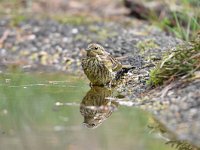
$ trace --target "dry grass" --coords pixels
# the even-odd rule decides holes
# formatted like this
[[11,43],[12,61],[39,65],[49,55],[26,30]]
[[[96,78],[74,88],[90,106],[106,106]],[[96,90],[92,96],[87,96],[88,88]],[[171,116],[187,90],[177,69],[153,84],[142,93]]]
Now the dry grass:
[[169,82],[178,78],[182,78],[191,77],[195,71],[199,71],[200,69],[200,33],[199,33],[196,38],[196,40],[191,43],[189,43],[182,45],[179,46],[174,50],[170,53],[165,54],[162,61],[152,70],[150,72],[150,79],[148,80],[148,84],[155,86],[160,85],[166,82],[168,83]]

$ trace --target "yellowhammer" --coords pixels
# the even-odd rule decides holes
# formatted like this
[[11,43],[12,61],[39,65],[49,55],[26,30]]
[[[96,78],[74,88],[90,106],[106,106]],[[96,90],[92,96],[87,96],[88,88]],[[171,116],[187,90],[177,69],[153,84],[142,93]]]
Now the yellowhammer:
[[[100,86],[112,85],[112,81],[116,79],[117,75],[117,73],[122,72],[123,69],[122,64],[107,52],[105,50],[101,45],[93,43],[94,44],[89,44],[87,49],[86,50],[87,54],[86,58],[83,58],[82,61],[82,67],[84,72],[91,83],[91,85]],[[126,71],[127,73],[127,68]]]

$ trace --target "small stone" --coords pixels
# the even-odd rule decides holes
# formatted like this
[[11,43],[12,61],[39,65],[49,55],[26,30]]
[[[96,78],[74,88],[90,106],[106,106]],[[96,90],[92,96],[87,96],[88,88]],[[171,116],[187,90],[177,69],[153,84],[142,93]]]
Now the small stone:
[[73,28],[72,31],[73,34],[77,34],[78,33],[78,29],[77,28]]

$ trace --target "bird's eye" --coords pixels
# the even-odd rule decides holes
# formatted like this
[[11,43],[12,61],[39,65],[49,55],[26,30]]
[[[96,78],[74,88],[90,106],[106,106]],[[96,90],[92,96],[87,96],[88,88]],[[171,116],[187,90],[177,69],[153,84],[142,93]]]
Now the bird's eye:
[[96,124],[92,123],[91,126],[94,127],[95,125]]
[[99,48],[97,47],[93,48],[96,50]]

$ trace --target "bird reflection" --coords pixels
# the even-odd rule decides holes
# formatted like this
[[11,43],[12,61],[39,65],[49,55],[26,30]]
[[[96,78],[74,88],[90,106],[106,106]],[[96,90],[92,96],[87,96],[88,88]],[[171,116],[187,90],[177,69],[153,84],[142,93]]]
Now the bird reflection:
[[87,93],[83,99],[80,105],[80,113],[83,115],[84,119],[83,125],[87,127],[88,128],[96,128],[102,124],[107,118],[111,116],[112,112],[116,110],[118,106],[118,103],[114,101],[110,100],[113,98],[113,93],[112,89],[103,87],[93,86]]

